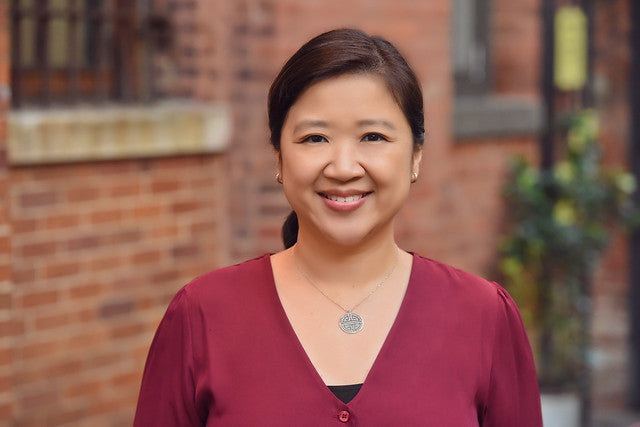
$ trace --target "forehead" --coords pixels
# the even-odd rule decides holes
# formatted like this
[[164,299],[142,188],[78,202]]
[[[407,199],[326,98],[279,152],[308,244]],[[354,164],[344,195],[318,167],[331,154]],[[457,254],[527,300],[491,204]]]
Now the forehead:
[[306,89],[291,107],[287,115],[285,125],[293,119],[311,119],[317,116],[325,118],[362,120],[384,118],[388,120],[407,121],[403,113],[383,78],[376,74],[358,73],[360,74],[347,74],[319,81]]

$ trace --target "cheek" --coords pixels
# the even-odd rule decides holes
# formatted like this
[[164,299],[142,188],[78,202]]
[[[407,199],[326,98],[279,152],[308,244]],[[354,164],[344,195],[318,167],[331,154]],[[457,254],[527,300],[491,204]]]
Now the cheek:
[[291,149],[282,152],[281,163],[281,167],[284,184],[285,189],[297,187],[304,185],[311,185],[316,180],[322,169],[321,159],[320,156],[311,156],[296,147],[287,147]]
[[380,153],[369,158],[367,162],[369,166],[370,173],[374,179],[378,178],[385,181],[389,181],[393,182],[406,179],[409,180],[413,164],[413,156],[410,154],[403,151],[401,152],[392,152]]

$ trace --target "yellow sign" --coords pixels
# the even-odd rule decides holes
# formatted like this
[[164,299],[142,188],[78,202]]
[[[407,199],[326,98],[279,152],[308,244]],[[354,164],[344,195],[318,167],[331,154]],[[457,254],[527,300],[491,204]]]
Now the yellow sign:
[[574,6],[561,7],[556,13],[555,20],[555,53],[554,82],[558,89],[567,91],[582,89],[587,81],[587,66],[588,48],[587,19],[581,8]]

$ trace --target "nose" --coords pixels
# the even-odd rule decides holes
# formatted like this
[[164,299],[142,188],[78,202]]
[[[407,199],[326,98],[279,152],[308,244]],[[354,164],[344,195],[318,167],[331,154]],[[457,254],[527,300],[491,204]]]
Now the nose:
[[328,162],[322,173],[328,178],[345,182],[364,176],[365,172],[360,154],[356,145],[347,142],[331,144],[330,156]]

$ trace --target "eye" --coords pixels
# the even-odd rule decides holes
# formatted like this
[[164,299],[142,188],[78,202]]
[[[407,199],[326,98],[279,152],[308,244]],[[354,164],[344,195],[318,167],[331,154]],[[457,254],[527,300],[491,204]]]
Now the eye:
[[302,140],[302,142],[319,143],[327,142],[327,140],[324,136],[320,135],[317,135],[313,134],[315,135],[310,135],[306,137]]
[[367,133],[362,139],[362,141],[369,142],[377,142],[388,141],[388,139],[382,135],[378,133]]

